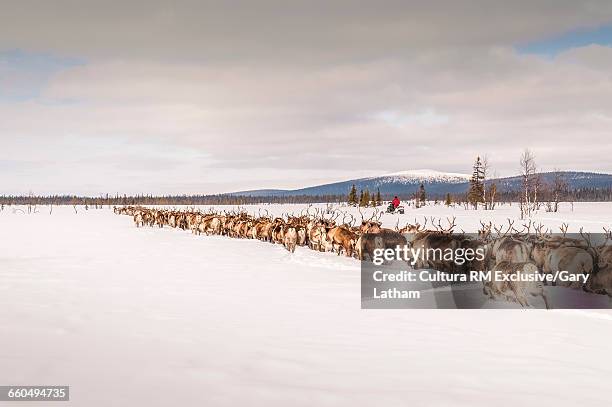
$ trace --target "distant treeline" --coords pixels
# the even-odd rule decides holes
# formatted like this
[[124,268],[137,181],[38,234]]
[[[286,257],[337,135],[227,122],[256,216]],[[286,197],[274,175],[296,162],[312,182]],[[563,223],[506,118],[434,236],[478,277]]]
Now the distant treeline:
[[[573,190],[564,192],[560,198],[560,202],[607,202],[612,201],[612,187],[607,188],[580,188]],[[495,201],[498,202],[519,202],[521,199],[521,191],[499,191],[498,188]],[[460,203],[468,201],[468,193],[462,194],[449,194],[453,203]],[[416,189],[411,193],[398,195],[401,200],[415,200]],[[433,200],[444,201],[447,195],[433,194],[428,194],[426,199]],[[546,191],[542,191],[540,199],[543,203],[552,199]],[[388,197],[384,197],[386,200],[391,199]]]
[[[561,197],[561,202],[599,202],[612,201],[612,187],[606,188],[579,188],[565,192]],[[498,201],[505,202],[519,202],[521,193],[518,191],[506,192],[498,192]],[[545,202],[551,199],[545,191],[542,191],[541,200]]]
[[342,202],[346,200],[345,196],[336,195],[322,196],[282,196],[260,197],[219,194],[217,195],[184,195],[162,196],[145,195],[125,196],[108,196],[92,197],[67,195],[45,196],[18,196],[4,195],[0,196],[0,205],[87,205],[91,206],[136,205],[239,205],[269,203],[284,204],[301,203]]
[[[269,203],[274,204],[319,203],[325,202],[330,203],[347,202],[348,190],[346,195],[307,195],[285,196],[242,196],[225,194],[209,195],[181,195],[163,196],[143,195],[127,196],[109,195],[94,197],[67,195],[39,196],[32,195],[22,196],[0,195],[0,205],[79,205],[102,206],[125,205],[239,205]],[[612,187],[606,188],[581,188],[568,191],[561,197],[561,201],[570,202],[582,202],[612,201]],[[520,191],[497,191],[496,202],[518,202],[520,198]],[[464,194],[450,194],[452,202],[459,203],[466,202],[468,193]],[[405,201],[415,199],[415,191],[408,191],[404,194],[400,194],[399,198]],[[428,195],[426,199],[444,201],[447,195]],[[383,194],[382,199],[387,200],[394,198]],[[546,201],[546,195],[542,194],[542,201]]]

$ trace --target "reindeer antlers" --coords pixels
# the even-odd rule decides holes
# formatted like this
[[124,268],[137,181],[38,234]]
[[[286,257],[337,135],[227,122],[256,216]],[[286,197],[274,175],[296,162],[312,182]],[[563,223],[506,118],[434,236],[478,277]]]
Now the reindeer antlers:
[[507,219],[508,223],[508,227],[504,233],[503,230],[503,224],[498,227],[495,225],[493,225],[493,229],[496,233],[498,237],[504,237],[510,233],[514,228],[513,227],[514,222],[513,220],[512,222],[510,218]]
[[330,222],[335,222],[339,217],[341,213],[339,210],[334,210],[331,214],[329,218],[330,219],[325,219]]
[[310,209],[312,208],[312,204],[309,204],[306,209],[306,216],[311,217],[313,216],[310,213]]
[[369,219],[369,221],[372,221],[379,222],[382,217],[382,214],[383,216],[384,212],[378,210],[378,208],[374,208],[374,211],[372,215]]
[[[349,213],[344,213],[343,217],[342,222],[343,225],[352,226],[355,219],[353,215]],[[345,221],[347,216],[350,216],[351,220],[348,222]]]
[[376,221],[379,222],[380,222],[381,219],[384,214],[384,212],[383,211],[379,211],[379,213],[377,217],[376,216]]
[[612,228],[608,228],[604,227],[603,228],[605,236],[605,240],[603,244],[604,245],[606,245],[608,241],[608,240],[612,240]]
[[544,224],[540,223],[538,224],[534,224],[534,230],[537,237],[544,237],[546,231],[542,229],[544,229]]
[[566,236],[569,226],[569,224],[567,223],[562,223],[561,227],[560,225],[560,230],[563,235],[563,237],[567,237]]
[[445,231],[443,232],[452,233],[456,225],[456,217],[453,217],[451,221],[451,219],[447,217],[448,227],[448,228],[443,230]]
[[488,221],[490,222],[487,224],[486,224],[481,220],[480,219],[481,228],[479,231],[479,235],[483,236],[484,237],[488,237],[491,233],[492,226],[492,221]]
[[587,250],[590,249],[594,250],[591,241],[591,234],[583,231],[583,227],[581,227],[579,231],[580,234],[585,241],[587,245]]
[[[453,233],[453,231],[456,226],[456,217],[451,218],[447,217],[446,220],[448,225],[445,229],[441,224],[441,218],[438,219],[436,223],[436,217],[431,216],[430,221],[432,225],[436,230],[437,232],[444,233]],[[424,229],[427,223],[427,219],[428,218],[424,217],[425,223],[423,227]],[[418,223],[417,226],[419,226]]]

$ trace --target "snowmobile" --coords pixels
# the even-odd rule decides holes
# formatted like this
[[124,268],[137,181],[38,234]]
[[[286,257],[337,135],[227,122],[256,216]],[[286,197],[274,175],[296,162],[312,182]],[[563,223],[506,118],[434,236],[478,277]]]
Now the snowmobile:
[[400,204],[397,208],[394,207],[392,203],[391,202],[387,208],[386,213],[395,213],[404,214],[404,206]]

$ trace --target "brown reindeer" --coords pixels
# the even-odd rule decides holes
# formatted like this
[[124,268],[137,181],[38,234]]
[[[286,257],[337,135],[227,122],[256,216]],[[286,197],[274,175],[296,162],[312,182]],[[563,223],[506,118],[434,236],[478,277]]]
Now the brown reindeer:
[[293,226],[288,225],[284,227],[283,236],[283,244],[287,250],[293,253],[297,245],[298,236],[296,228]]
[[364,219],[360,209],[361,223],[358,229],[356,230],[359,235],[355,243],[355,248],[357,256],[360,260],[371,260],[374,255],[374,250],[379,249],[391,249],[407,247],[408,243],[406,237],[397,231],[382,227],[380,220],[384,213],[375,209],[374,214],[368,219]]

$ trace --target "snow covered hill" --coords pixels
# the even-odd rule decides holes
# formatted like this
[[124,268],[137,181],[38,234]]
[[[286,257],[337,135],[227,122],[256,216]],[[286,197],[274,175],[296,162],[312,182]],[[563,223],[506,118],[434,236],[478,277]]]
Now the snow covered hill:
[[385,174],[379,177],[375,177],[371,179],[380,179],[384,182],[412,183],[417,182],[427,182],[462,183],[470,180],[470,175],[467,174],[444,172],[428,169],[422,169],[420,170],[411,170]]
[[378,188],[383,195],[405,195],[410,194],[417,190],[421,183],[425,184],[429,193],[436,194],[443,194],[447,192],[457,192],[463,190],[470,177],[466,174],[441,172],[428,169],[421,169],[390,173],[379,176],[356,179],[321,185],[294,190],[264,190],[244,191],[233,193],[237,195],[258,196],[286,196],[309,195],[335,195],[346,194],[354,184],[358,190],[378,191]]
[[457,173],[440,172],[434,170],[425,169],[417,170],[405,171],[387,174],[377,177],[367,178],[372,185],[368,190],[375,191],[378,189],[386,190],[388,186],[399,190],[393,194],[404,194],[409,190],[416,190],[422,183],[427,186],[429,191],[437,193],[437,190],[445,186],[450,187],[460,184],[463,185],[470,180],[470,175]]
[[[277,189],[242,191],[233,193],[233,195],[258,196],[292,196],[305,195],[309,196],[324,195],[346,195],[353,184],[359,190],[368,190],[374,193],[378,188],[383,195],[411,196],[423,182],[430,196],[442,196],[448,193],[453,194],[467,192],[470,175],[458,173],[443,172],[427,169],[404,171],[386,174],[380,176],[356,179],[292,190],[283,190]],[[612,175],[587,172],[566,171],[563,175],[570,189],[587,188],[612,188]],[[504,190],[518,190],[521,184],[520,177],[516,176],[491,180]],[[551,182],[555,173],[550,172],[540,174],[544,182]]]

